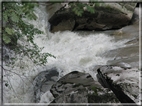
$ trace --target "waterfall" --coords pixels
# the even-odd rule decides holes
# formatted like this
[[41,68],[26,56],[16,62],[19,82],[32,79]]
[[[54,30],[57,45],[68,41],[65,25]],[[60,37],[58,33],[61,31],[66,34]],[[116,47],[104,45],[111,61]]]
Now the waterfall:
[[[94,73],[93,73],[91,69],[96,65],[105,65],[107,61],[112,59],[114,58],[107,58],[103,55],[108,51],[119,48],[125,46],[125,44],[126,40],[122,40],[116,42],[113,37],[102,32],[103,33],[92,33],[84,35],[82,33],[78,32],[65,31],[61,32],[51,33],[49,31],[50,26],[48,22],[48,13],[46,13],[46,9],[45,6],[39,6],[41,7],[35,9],[35,12],[38,18],[36,21],[30,21],[30,23],[34,24],[34,26],[38,28],[44,32],[44,34],[36,35],[34,39],[34,42],[40,47],[45,47],[42,51],[43,53],[46,52],[53,54],[56,58],[48,57],[48,62],[45,67],[41,67],[39,66],[37,67],[25,58],[22,60],[26,61],[21,63],[18,59],[12,71],[17,73],[22,76],[20,78],[18,75],[11,73],[8,80],[7,77],[4,77],[4,83],[10,81],[12,86],[13,87],[5,87],[4,85],[4,103],[32,103],[33,93],[32,88],[31,90],[32,83],[31,83],[33,79],[38,73],[42,71],[53,67],[57,67],[58,68],[60,73],[60,77],[72,71],[78,71],[83,72],[90,73],[93,78],[96,79],[96,77]],[[49,102],[53,99],[52,95],[48,92],[46,92],[41,99],[41,103],[44,102]],[[25,67],[22,69],[19,68],[21,64]],[[64,71],[60,71],[60,69],[62,70]]]

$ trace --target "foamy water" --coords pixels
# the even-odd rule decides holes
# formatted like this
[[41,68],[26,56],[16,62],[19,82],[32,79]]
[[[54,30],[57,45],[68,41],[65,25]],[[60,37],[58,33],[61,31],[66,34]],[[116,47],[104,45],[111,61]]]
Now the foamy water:
[[[38,44],[39,47],[44,47],[43,51],[41,52],[47,52],[53,54],[56,58],[57,59],[50,57],[49,56],[47,65],[44,67],[37,66],[30,61],[29,59],[25,57],[22,61],[18,59],[15,65],[15,66],[11,71],[18,73],[21,77],[13,73],[10,73],[8,77],[4,77],[4,83],[10,81],[12,87],[5,87],[4,85],[4,102],[7,103],[28,103],[32,102],[33,95],[32,84],[33,78],[40,72],[53,67],[57,67],[57,69],[58,69],[60,73],[60,77],[72,71],[76,70],[82,72],[90,73],[93,77],[95,80],[95,75],[90,68],[96,65],[105,65],[108,60],[113,59],[111,58],[107,58],[103,56],[103,53],[107,52],[107,51],[125,46],[124,43],[127,41],[123,41],[115,42],[113,37],[110,36],[103,33],[97,34],[91,34],[84,36],[80,36],[82,35],[78,32],[65,31],[63,32],[50,33],[48,30],[50,25],[47,23],[48,15],[45,11],[45,7],[41,6],[40,8],[36,8],[35,10],[38,17],[39,17],[37,21],[32,21],[32,22],[35,26],[35,27],[39,28],[44,31],[44,34],[38,35],[37,34],[34,41]],[[48,91],[41,97],[41,102],[49,102],[54,99],[53,98]],[[21,69],[20,69],[21,64],[25,68]]]

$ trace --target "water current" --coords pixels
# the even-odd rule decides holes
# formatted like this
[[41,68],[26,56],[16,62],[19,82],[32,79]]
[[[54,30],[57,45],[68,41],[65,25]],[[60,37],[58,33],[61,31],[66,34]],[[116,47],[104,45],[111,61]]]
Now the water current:
[[[44,34],[38,35],[36,35],[34,40],[38,45],[40,47],[44,47],[43,51],[41,52],[47,52],[53,54],[56,58],[49,57],[47,65],[44,67],[37,66],[30,61],[25,57],[22,62],[19,58],[16,62],[15,67],[10,71],[12,71],[19,74],[19,75],[13,73],[9,73],[8,77],[4,77],[4,83],[9,81],[12,87],[4,87],[4,102],[7,103],[30,103],[32,102],[33,94],[32,96],[33,90],[31,89],[32,85],[32,81],[35,76],[40,72],[53,67],[57,67],[57,68],[60,73],[60,77],[72,71],[78,71],[83,72],[90,73],[93,78],[96,79],[96,77],[94,73],[93,73],[91,69],[96,65],[105,65],[108,60],[112,60],[114,58],[107,58],[103,55],[105,52],[125,46],[125,44],[126,40],[122,40],[116,42],[113,37],[102,32],[103,33],[90,33],[82,35],[82,33],[78,32],[65,31],[61,32],[51,33],[49,31],[50,26],[48,22],[48,13],[46,13],[46,11],[45,6],[39,6],[41,7],[35,9],[35,12],[38,17],[39,18],[35,21],[30,21],[30,23],[34,24],[34,26],[44,31]],[[48,92],[41,97],[41,101],[39,102],[49,102],[53,99],[52,95]],[[21,64],[25,68],[21,69],[20,69]],[[21,77],[18,76],[20,75]]]

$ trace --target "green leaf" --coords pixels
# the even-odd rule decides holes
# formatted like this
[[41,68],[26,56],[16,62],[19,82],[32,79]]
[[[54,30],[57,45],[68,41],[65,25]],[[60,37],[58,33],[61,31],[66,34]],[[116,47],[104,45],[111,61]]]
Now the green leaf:
[[12,35],[14,33],[13,29],[6,27],[5,30],[9,35]]
[[8,16],[5,14],[3,14],[3,20],[7,22],[8,20]]
[[5,44],[7,44],[11,42],[11,40],[9,36],[5,35],[3,35],[3,40]]
[[78,10],[77,12],[76,10],[76,14],[79,16],[82,16],[83,12],[82,10]]
[[100,3],[95,3],[95,6],[100,6]]
[[18,22],[19,21],[19,17],[17,15],[17,13],[16,15],[13,11],[11,15],[11,20],[14,22]]
[[93,7],[89,6],[87,6],[87,11],[91,12],[89,13],[94,13],[95,12]]

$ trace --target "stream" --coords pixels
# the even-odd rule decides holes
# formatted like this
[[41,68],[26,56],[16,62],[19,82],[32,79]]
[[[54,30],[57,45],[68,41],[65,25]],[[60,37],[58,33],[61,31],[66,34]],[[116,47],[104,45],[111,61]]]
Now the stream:
[[[53,33],[49,32],[50,26],[48,22],[48,13],[46,13],[46,8],[41,4],[39,8],[35,8],[35,12],[38,17],[37,21],[29,21],[36,27],[44,31],[44,34],[36,35],[34,40],[36,44],[40,47],[45,47],[42,51],[43,53],[48,52],[55,56],[57,58],[47,57],[48,63],[43,67],[34,65],[26,56],[22,61],[17,55],[17,60],[13,68],[9,68],[12,72],[18,73],[18,75],[13,73],[8,72],[4,72],[4,90],[3,94],[4,98],[4,104],[17,103],[33,103],[33,97],[32,82],[34,78],[38,73],[54,67],[58,69],[60,78],[72,71],[76,71],[88,73],[96,80],[96,72],[93,72],[93,68],[98,65],[109,65],[113,63],[116,64],[121,61],[130,64],[135,70],[139,70],[139,43],[135,39],[139,39],[138,30],[139,26],[137,21],[134,25],[127,26],[117,30],[103,31],[94,32],[84,31],[79,31],[75,32],[67,31]],[[110,75],[114,81],[121,81],[125,82],[134,83],[139,84],[139,78],[140,72],[131,70],[129,72],[125,71],[119,79],[111,74]],[[41,96],[40,103],[50,103],[54,99],[51,93],[48,91]],[[137,95],[134,102],[139,102],[139,95]],[[9,86],[5,86],[6,82],[10,82]],[[22,69],[20,68],[21,64],[23,67]],[[135,93],[138,90],[134,90]]]

